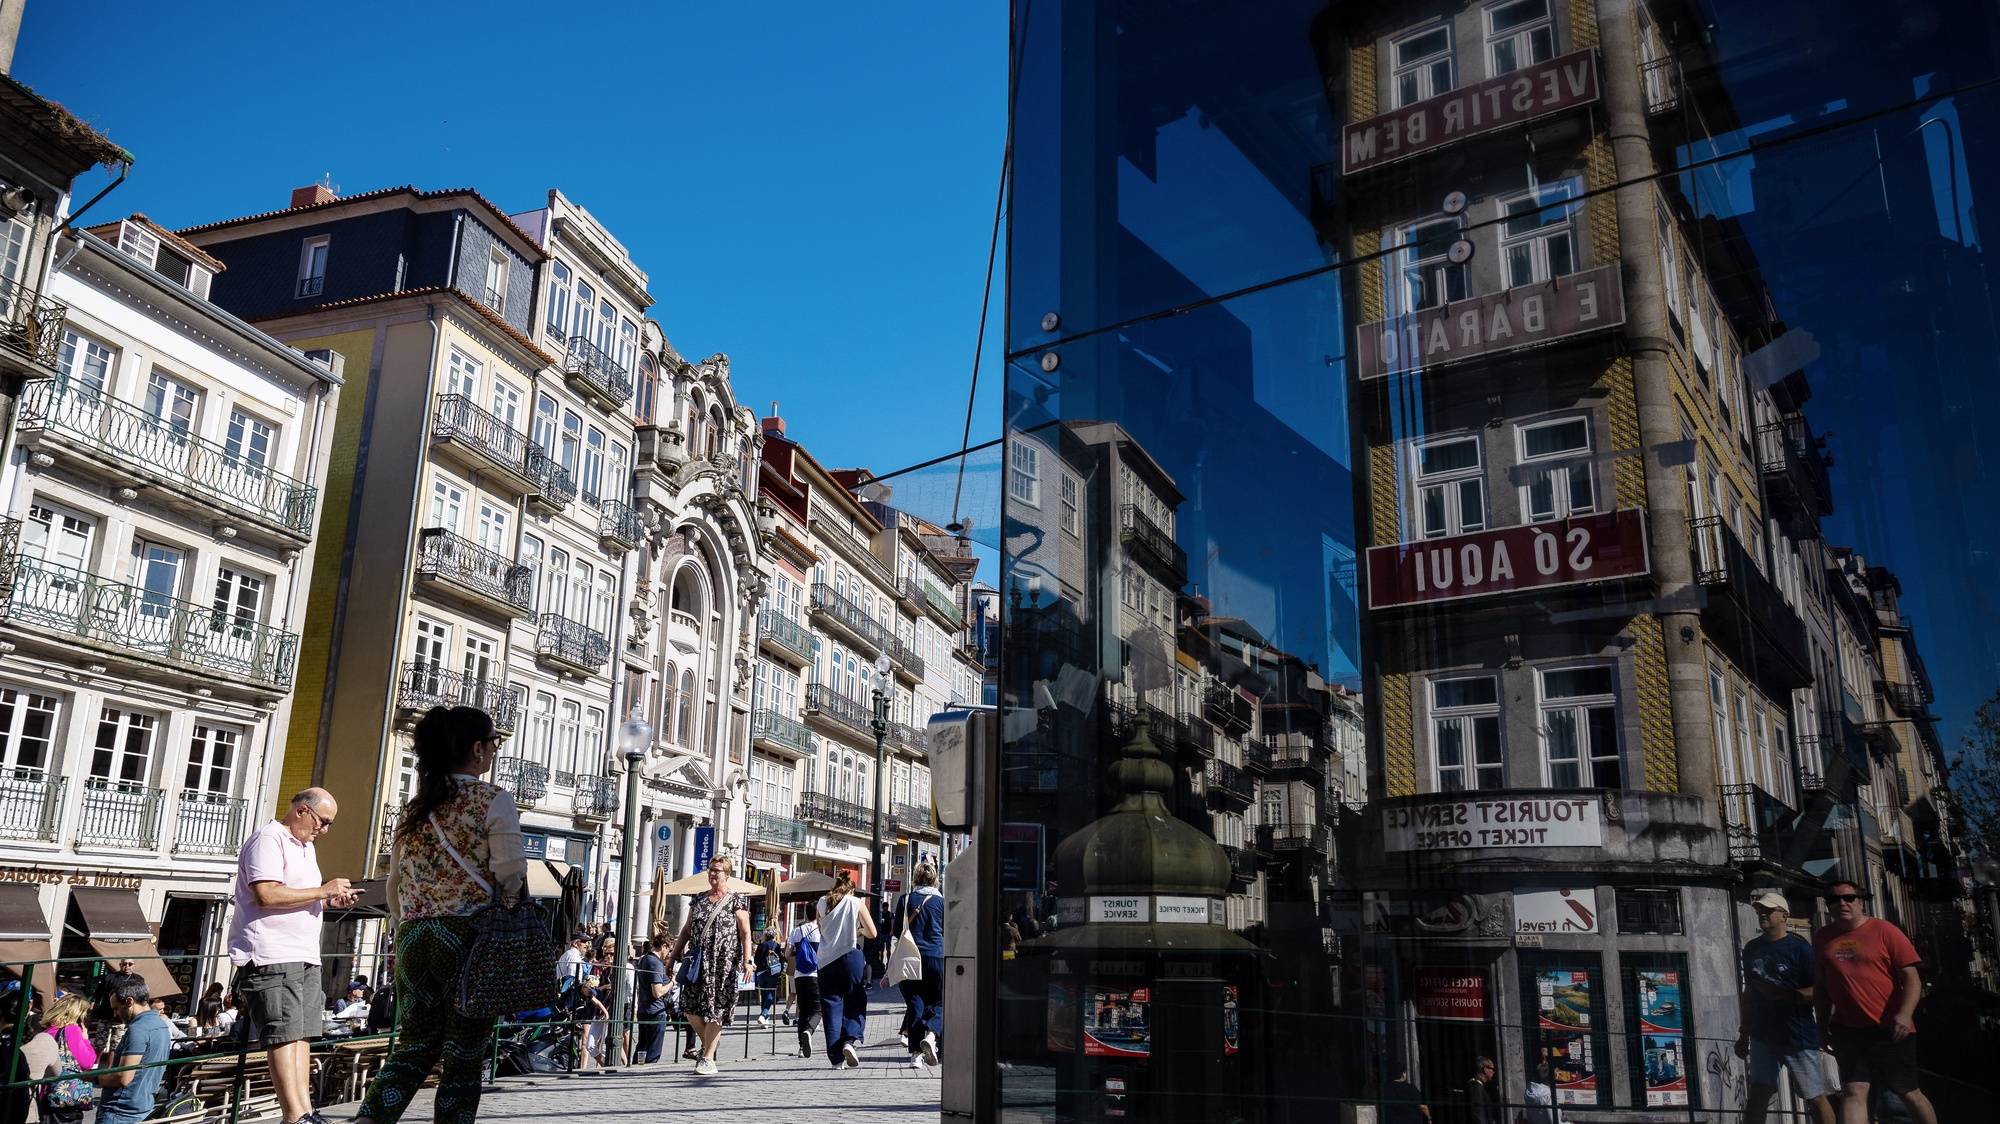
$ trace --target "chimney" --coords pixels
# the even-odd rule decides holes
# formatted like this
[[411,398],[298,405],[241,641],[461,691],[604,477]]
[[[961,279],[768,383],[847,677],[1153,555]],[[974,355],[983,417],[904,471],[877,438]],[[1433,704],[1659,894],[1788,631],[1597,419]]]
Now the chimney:
[[331,188],[323,184],[316,183],[294,189],[291,194],[289,208],[296,209],[323,204],[334,200],[338,197]]
[[785,422],[778,413],[778,402],[774,399],[771,404],[771,411],[770,415],[762,419],[761,426],[762,433],[767,436],[785,437]]

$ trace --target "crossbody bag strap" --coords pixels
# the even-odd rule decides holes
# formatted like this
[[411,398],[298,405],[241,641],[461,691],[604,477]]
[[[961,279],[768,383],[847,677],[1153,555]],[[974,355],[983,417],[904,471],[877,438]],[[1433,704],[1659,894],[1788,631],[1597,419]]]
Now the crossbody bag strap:
[[439,842],[451,857],[461,868],[489,897],[493,896],[493,888],[489,881],[482,877],[450,842],[436,820],[434,814],[428,817],[429,825]]

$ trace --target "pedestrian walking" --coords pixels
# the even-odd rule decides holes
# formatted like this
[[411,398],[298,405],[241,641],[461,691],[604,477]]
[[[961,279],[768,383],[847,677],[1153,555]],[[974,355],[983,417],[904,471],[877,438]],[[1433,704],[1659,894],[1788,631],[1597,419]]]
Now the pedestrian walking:
[[942,1029],[944,974],[944,898],[937,886],[939,878],[936,866],[924,861],[912,870],[913,889],[905,896],[900,913],[903,932],[913,940],[922,961],[921,978],[901,981],[898,985],[907,1006],[904,1027],[911,1068],[939,1064],[937,1049]]
[[1409,1072],[1406,1067],[1399,1070],[1395,1078],[1388,1086],[1383,1097],[1382,1124],[1429,1124],[1432,1118],[1430,1110],[1420,1090],[1409,1079]]
[[602,1067],[605,1049],[607,1022],[610,1012],[603,995],[602,977],[593,973],[585,978],[577,987],[574,1017],[578,1024],[580,1068]]
[[682,985],[682,1010],[701,1045],[696,1073],[710,1076],[717,1072],[715,1052],[721,1030],[731,1023],[739,982],[750,977],[749,907],[746,898],[725,888],[733,873],[733,859],[717,854],[708,866],[709,890],[694,897],[690,913],[673,950],[676,973]]
[[347,878],[322,879],[314,841],[332,829],[339,809],[333,795],[314,786],[294,794],[283,817],[262,825],[240,848],[227,950],[236,973],[233,985],[252,1035],[266,1052],[274,1090],[285,1124],[319,1119],[311,1103],[309,1038],[321,1032],[324,992],[321,976],[321,916],[326,906],[345,907],[358,899]]
[[753,954],[754,980],[759,992],[760,1004],[759,1027],[771,1026],[771,1018],[777,999],[778,991],[784,981],[785,970],[782,949],[774,927],[767,925],[756,945]]
[[108,1072],[96,1076],[97,1086],[104,1091],[97,1101],[96,1124],[138,1124],[151,1115],[171,1050],[172,1029],[164,1017],[151,1009],[149,991],[145,980],[135,973],[120,972],[106,977],[104,991],[112,1018],[125,1027]]
[[809,919],[791,929],[787,944],[793,994],[796,998],[798,1011],[797,1028],[801,1058],[812,1057],[811,1034],[822,1023],[818,974],[819,963],[820,930],[817,920]]
[[1464,1124],[1500,1124],[1499,1098],[1494,1086],[1497,1068],[1492,1058],[1480,1056],[1475,1061],[1472,1073],[1461,1090],[1463,1120]]
[[1814,1013],[1817,976],[1813,944],[1789,930],[1789,902],[1778,890],[1764,890],[1750,902],[1758,917],[1760,934],[1745,944],[1740,958],[1744,986],[1739,995],[1739,1033],[1734,1051],[1748,1062],[1748,1085],[1744,1124],[1763,1124],[1778,1089],[1780,1070],[1789,1072],[1794,1093],[1808,1104],[1816,1124],[1834,1124],[1834,1113],[1829,1098],[1834,1086],[1826,1074],[1819,1030]]
[[1553,1089],[1553,1073],[1549,1063],[1543,1062],[1537,1065],[1525,1084],[1523,1106],[1519,1116],[1520,1124],[1560,1124],[1559,1111],[1555,1104]]
[[660,1061],[663,1053],[662,1043],[669,1003],[668,973],[662,953],[670,943],[667,937],[660,935],[652,938],[644,955],[640,957],[636,969],[635,999],[637,1004],[638,1021],[634,1062],[648,1064]]
[[877,937],[875,922],[856,891],[852,873],[841,869],[830,892],[818,902],[820,1003],[828,1059],[834,1067],[859,1067],[857,1046],[864,1041],[868,996],[863,942]]
[[588,974],[588,951],[594,938],[586,931],[578,930],[571,934],[568,948],[558,957],[556,970],[559,998],[566,1003],[571,999],[573,990],[583,977]]
[[1837,1061],[1842,1084],[1840,1115],[1844,1124],[1868,1124],[1870,1088],[1879,1085],[1900,1097],[1915,1124],[1937,1124],[1933,1107],[1919,1087],[1914,1016],[1922,991],[1920,957],[1906,935],[1893,922],[1868,916],[1865,895],[1855,883],[1840,880],[1829,885],[1825,898],[1833,919],[1815,935],[1813,946],[1819,983],[1815,991],[1816,1013]]
[[[50,1003],[41,1018],[42,1032],[38,1037],[46,1047],[46,1053],[58,1062],[57,1072],[84,1072],[97,1068],[99,1057],[86,1032],[85,1023],[90,1011],[90,1001],[81,995],[69,995]],[[62,1124],[79,1124],[93,1099],[86,1087],[70,1085],[62,1088],[46,1087],[36,1092],[40,1120]],[[6,1006],[13,1007],[10,996]]]
[[512,794],[482,779],[497,757],[500,741],[490,716],[474,707],[436,707],[425,714],[413,731],[418,787],[401,812],[390,868],[388,894],[394,929],[394,986],[403,1003],[396,1048],[367,1090],[354,1124],[395,1124],[434,1067],[439,1071],[433,1118],[441,1124],[467,1124],[476,1119],[493,1018],[461,1015],[455,1002],[476,934],[470,916],[493,902],[513,906],[523,893],[526,871],[518,813]]

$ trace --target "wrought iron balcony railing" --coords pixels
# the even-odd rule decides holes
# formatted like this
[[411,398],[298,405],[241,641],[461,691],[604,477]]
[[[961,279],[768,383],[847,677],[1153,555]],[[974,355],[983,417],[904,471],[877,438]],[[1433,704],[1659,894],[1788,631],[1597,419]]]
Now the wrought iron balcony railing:
[[56,367],[68,307],[12,280],[0,276],[0,345],[17,360],[45,372]]
[[288,688],[291,684],[299,636],[214,607],[184,601],[137,586],[105,580],[93,574],[21,554],[12,559],[11,593],[0,612],[11,623],[37,628],[116,653],[134,655],[273,688]]
[[817,752],[817,739],[806,725],[767,707],[756,710],[753,715],[753,740],[759,740],[804,756],[814,756]]
[[760,614],[760,638],[767,640],[795,657],[804,664],[811,664],[817,659],[818,640],[801,624],[780,612],[767,609]]
[[632,397],[633,389],[630,377],[624,366],[607,354],[587,337],[579,335],[569,338],[563,366],[565,376],[613,408],[624,406]]
[[1650,116],[1671,112],[1678,107],[1681,94],[1681,72],[1679,59],[1669,56],[1646,60],[1642,66],[1642,73],[1645,113]]
[[1254,799],[1255,784],[1253,778],[1233,764],[1217,759],[1210,759],[1205,764],[1205,774],[1208,793],[1220,796],[1247,803]]
[[311,536],[316,512],[317,489],[161,419],[130,404],[58,379],[29,386],[21,400],[20,427],[23,432],[44,434],[86,448],[94,457],[117,465],[118,470],[156,479],[183,495],[229,515],[246,515],[279,528],[296,538]]
[[1186,746],[1194,752],[1205,757],[1212,757],[1215,752],[1215,730],[1213,725],[1203,718],[1190,715],[1182,719]]
[[1237,735],[1247,732],[1253,723],[1254,718],[1252,705],[1236,689],[1218,683],[1210,687],[1205,694],[1203,716],[1224,730]]
[[402,806],[398,804],[385,803],[382,807],[382,824],[378,841],[378,854],[387,855],[393,851],[395,837],[400,821]]
[[922,657],[916,654],[913,648],[899,639],[891,637],[889,641],[891,658],[894,664],[899,667],[911,678],[920,680],[925,676],[926,664]]
[[173,850],[177,853],[231,855],[237,852],[247,835],[247,799],[220,793],[184,791],[179,793]]
[[1245,741],[1243,748],[1244,768],[1258,772],[1267,772],[1271,769],[1274,757],[1273,747],[1266,740],[1250,739]]
[[930,833],[935,831],[930,808],[909,804],[894,804],[890,819],[898,829],[907,833]]
[[1155,524],[1136,504],[1121,505],[1120,514],[1121,540],[1138,548],[1142,558],[1148,560],[1161,569],[1171,578],[1170,587],[1176,589],[1186,580],[1186,551],[1178,545],[1173,536]]
[[888,724],[885,736],[885,742],[915,753],[926,753],[928,748],[927,734],[923,730],[907,725],[893,722]]
[[609,776],[589,776],[575,778],[575,790],[573,798],[573,809],[576,817],[589,819],[611,819],[616,812],[619,804],[617,785],[617,778]]
[[51,775],[39,769],[0,768],[0,838],[54,843],[57,839],[67,778]]
[[639,512],[629,504],[616,500],[606,499],[601,501],[598,533],[601,541],[616,545],[626,550],[635,549],[643,537],[644,527]]
[[484,291],[484,302],[489,308],[498,313],[505,313],[505,291],[497,288],[487,287]]
[[610,642],[602,633],[584,624],[555,613],[543,613],[538,620],[537,654],[540,658],[562,663],[588,673],[601,671],[610,658]]
[[529,444],[525,456],[525,472],[533,490],[531,496],[532,502],[546,509],[562,510],[577,498],[577,485],[572,474],[540,446]]
[[525,614],[532,608],[533,569],[448,530],[434,527],[420,531],[417,571],[419,576],[444,579],[477,593],[520,614]]
[[550,771],[545,765],[522,757],[509,756],[498,758],[495,763],[495,784],[511,792],[519,807],[532,808],[547,792]]
[[1325,824],[1283,824],[1260,826],[1258,830],[1261,847],[1273,852],[1280,852],[1292,850],[1307,850],[1323,855],[1331,852],[1331,833]]
[[873,815],[870,809],[862,805],[821,793],[809,792],[801,796],[797,810],[797,818],[810,824],[815,823],[860,834],[870,833],[873,826]]
[[325,281],[324,275],[302,277],[298,281],[296,287],[296,296],[300,298],[323,295]]
[[85,779],[77,839],[91,844],[147,850],[157,849],[165,793],[160,789],[95,777]]
[[746,826],[748,835],[751,841],[786,849],[796,850],[806,845],[807,825],[799,819],[772,813],[758,811],[750,813]]
[[821,614],[866,649],[870,657],[882,651],[888,639],[881,624],[869,616],[855,603],[826,583],[816,583],[812,588],[810,606],[812,611]]
[[530,475],[529,450],[536,448],[529,443],[527,435],[497,416],[480,407],[469,397],[459,394],[447,394],[438,396],[433,424],[433,437],[455,441],[478,454],[506,473],[521,477]]
[[1905,683],[1881,682],[1879,686],[1883,697],[1890,708],[1900,715],[1907,717],[1921,716],[1926,709],[1927,701],[1919,687],[1914,684]]
[[950,631],[956,632],[963,628],[963,618],[950,594],[927,579],[905,579],[904,584],[907,595],[914,596],[920,595],[923,605],[943,625]]
[[474,678],[462,672],[420,662],[406,662],[402,668],[398,692],[398,705],[403,709],[422,712],[438,706],[470,706],[486,711],[500,732],[511,732],[517,728],[521,696],[521,689],[496,681]]
[[807,714],[824,716],[868,738],[873,738],[872,715],[868,705],[849,698],[823,684],[812,684],[807,687],[806,706]]

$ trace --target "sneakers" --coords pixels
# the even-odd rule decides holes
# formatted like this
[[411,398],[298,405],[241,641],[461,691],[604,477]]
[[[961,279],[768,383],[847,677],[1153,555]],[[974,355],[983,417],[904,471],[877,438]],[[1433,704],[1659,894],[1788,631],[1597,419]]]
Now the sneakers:
[[921,1069],[925,1068],[925,1063],[923,1058],[917,1054],[910,1054],[908,1060],[908,1067],[914,1069]]
[[897,1036],[897,1041],[900,1046],[906,1049],[910,1046],[907,1032],[899,1032]]
[[[919,1043],[920,1056],[925,1064],[935,1066],[939,1064],[936,1041],[934,1035],[927,1032]],[[912,1055],[914,1059],[918,1055]]]
[[859,1060],[857,1052],[852,1042],[842,1045],[842,1054],[845,1065],[849,1068],[859,1068]]
[[701,1059],[694,1068],[697,1075],[711,1076],[718,1074],[718,1067],[712,1059]]
[[772,1025],[769,1017],[764,1015],[760,1015],[757,1020],[757,1025],[762,1028],[767,1028]]

